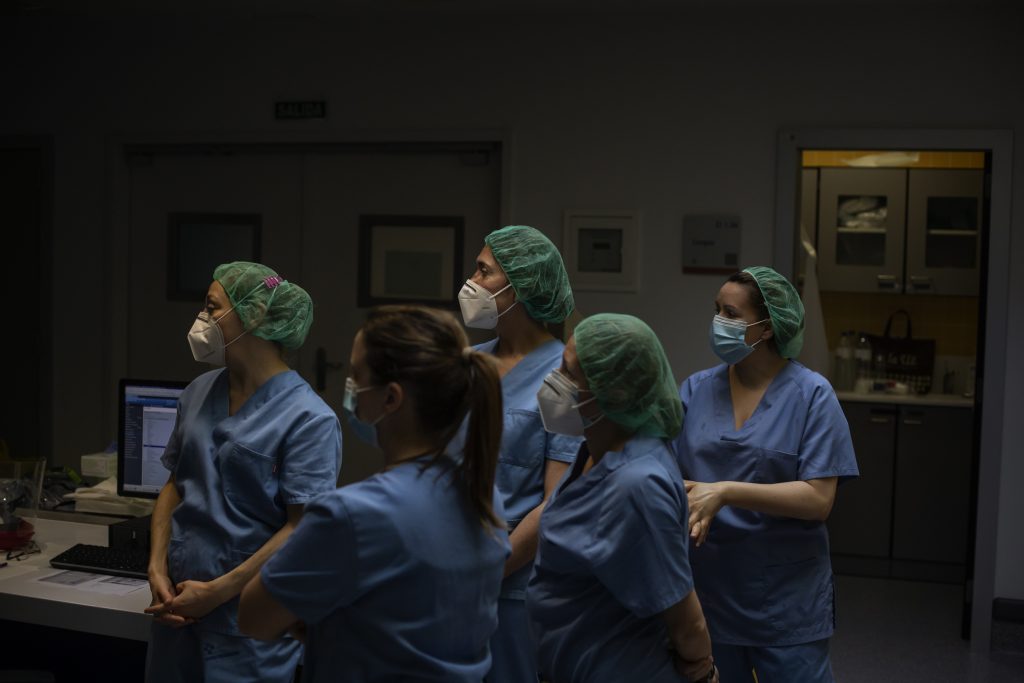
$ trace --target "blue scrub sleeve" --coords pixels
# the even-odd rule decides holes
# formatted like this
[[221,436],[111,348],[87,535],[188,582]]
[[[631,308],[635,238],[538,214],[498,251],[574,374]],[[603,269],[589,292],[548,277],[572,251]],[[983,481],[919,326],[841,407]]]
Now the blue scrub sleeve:
[[[695,379],[699,377],[705,377],[704,373],[699,373],[699,375],[692,375],[681,383],[679,393],[682,407],[683,423],[685,425],[686,417],[689,411],[689,406],[695,387]],[[680,455],[684,439],[684,431],[681,429],[678,435],[671,442],[670,447],[674,458],[679,465],[684,477],[688,477],[682,462]]]
[[583,438],[545,432],[546,441],[545,446],[545,458],[565,463],[573,463],[582,442]]
[[308,624],[318,623],[341,607],[353,602],[358,595],[359,572],[355,531],[343,502],[339,497],[329,494],[310,503],[306,508],[299,524],[283,545],[261,569],[261,580],[268,592],[286,608]]
[[680,386],[680,397],[684,418],[688,410],[689,404],[696,389],[698,384],[708,379],[714,369],[709,369],[692,375],[682,382]]
[[686,526],[687,513],[685,493],[663,476],[652,476],[648,469],[634,472],[623,472],[627,481],[619,482],[617,486],[629,488],[625,496],[611,496],[601,511],[592,547],[588,553],[592,559],[595,575],[620,603],[639,618],[652,617],[679,602],[694,589],[688,558],[689,541]]
[[283,441],[279,487],[283,502],[287,504],[304,504],[320,494],[336,488],[341,458],[340,424],[334,414],[320,414],[294,427]]
[[825,384],[815,387],[809,402],[809,412],[800,443],[798,466],[798,479],[804,480],[837,476],[841,481],[859,475],[848,423],[833,390]]
[[173,474],[177,467],[180,457],[182,439],[180,432],[182,427],[181,414],[181,408],[179,402],[176,415],[176,421],[161,458],[161,464]]

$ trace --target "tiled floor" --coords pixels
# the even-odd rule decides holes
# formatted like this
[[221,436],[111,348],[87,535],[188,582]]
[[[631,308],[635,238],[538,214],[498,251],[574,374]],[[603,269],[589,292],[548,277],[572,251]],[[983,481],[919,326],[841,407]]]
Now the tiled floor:
[[831,643],[833,670],[838,683],[1024,683],[1024,655],[1001,653],[978,655],[969,652],[968,643],[960,638],[960,607],[962,587],[953,585],[841,576],[837,580],[837,631]]

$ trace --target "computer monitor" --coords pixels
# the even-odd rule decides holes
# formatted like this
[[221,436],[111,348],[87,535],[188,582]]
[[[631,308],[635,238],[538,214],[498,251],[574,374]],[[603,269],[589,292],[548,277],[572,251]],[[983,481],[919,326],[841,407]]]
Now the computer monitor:
[[186,386],[187,382],[153,380],[121,379],[119,383],[119,421],[117,475],[117,495],[135,497],[156,498],[168,479],[169,473],[161,463],[161,459],[176,422],[178,398]]

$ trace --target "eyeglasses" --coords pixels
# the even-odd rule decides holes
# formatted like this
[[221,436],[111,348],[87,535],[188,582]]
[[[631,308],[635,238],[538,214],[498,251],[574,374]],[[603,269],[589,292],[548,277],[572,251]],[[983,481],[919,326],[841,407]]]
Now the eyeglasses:
[[29,556],[42,552],[40,547],[33,539],[20,548],[9,550],[5,556],[8,561],[12,560],[21,561],[28,558]]

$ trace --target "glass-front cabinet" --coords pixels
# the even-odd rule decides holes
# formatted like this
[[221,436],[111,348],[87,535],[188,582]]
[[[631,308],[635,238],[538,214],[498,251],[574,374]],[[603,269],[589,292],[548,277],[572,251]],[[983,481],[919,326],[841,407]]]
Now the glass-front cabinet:
[[823,290],[865,292],[903,292],[903,276],[906,182],[906,169],[874,169],[822,168],[820,174],[819,199],[819,260],[820,285]]
[[964,169],[911,169],[909,173],[907,219],[906,287],[908,292],[956,295],[977,295],[979,291],[979,278],[984,177],[982,170]]
[[984,171],[980,169],[887,168],[822,168],[819,175],[818,198],[818,263],[820,286],[824,291],[879,292],[955,295],[978,295],[984,195]]

